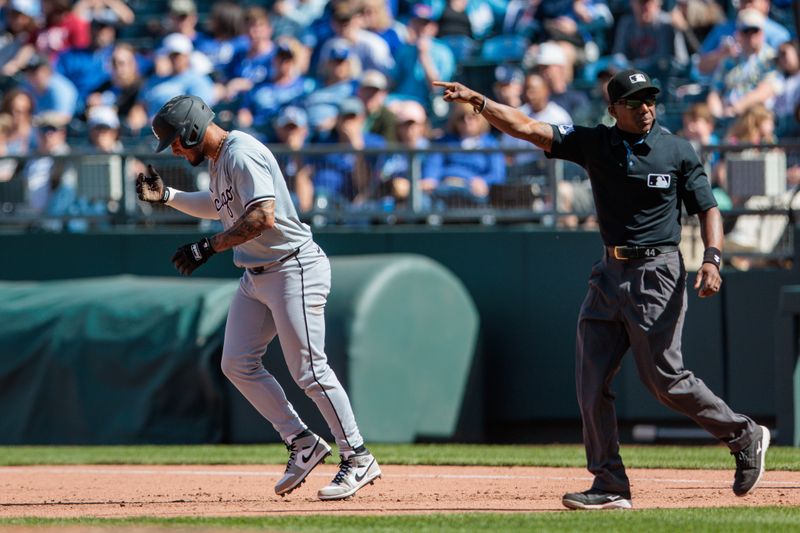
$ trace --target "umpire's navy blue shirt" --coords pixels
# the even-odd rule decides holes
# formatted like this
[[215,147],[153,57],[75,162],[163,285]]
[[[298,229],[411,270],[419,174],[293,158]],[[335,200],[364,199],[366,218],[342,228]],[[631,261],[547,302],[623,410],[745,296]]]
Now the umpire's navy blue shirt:
[[676,245],[680,242],[681,230],[680,220],[682,203],[690,215],[707,210],[717,205],[706,173],[695,151],[687,141],[670,133],[654,122],[652,129],[643,139],[633,144],[623,139],[616,127],[597,126],[593,128],[568,125],[552,126],[554,134],[551,151],[545,155],[575,162],[586,169],[590,177],[601,236],[606,245]]

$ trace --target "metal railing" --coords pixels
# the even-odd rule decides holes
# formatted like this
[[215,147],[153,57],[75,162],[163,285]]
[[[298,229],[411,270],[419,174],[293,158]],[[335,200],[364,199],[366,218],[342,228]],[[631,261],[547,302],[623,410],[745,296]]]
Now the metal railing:
[[[592,221],[593,209],[583,169],[571,163],[548,159],[537,149],[464,149],[438,146],[423,150],[411,150],[396,146],[354,152],[346,145],[312,145],[298,153],[278,144],[270,147],[278,160],[292,191],[297,168],[309,165],[316,190],[311,209],[300,213],[302,219],[313,225],[430,224],[503,224],[528,223],[560,227],[565,220]],[[12,157],[0,158],[0,228],[20,228],[73,231],[85,231],[95,228],[140,225],[179,225],[198,224],[198,220],[165,206],[145,204],[136,199],[134,189],[135,174],[146,163],[155,164],[168,185],[185,191],[207,190],[209,178],[205,164],[195,168],[173,155],[136,151],[120,154]],[[710,176],[717,178],[721,168],[731,194],[731,205],[722,207],[726,231],[726,252],[778,261],[793,257],[794,243],[786,225],[794,220],[794,210],[800,208],[796,182],[800,176],[800,144],[785,143],[772,146],[726,145],[701,147],[699,152]],[[455,186],[426,191],[423,187],[426,160],[439,156],[457,163],[461,157],[502,157],[504,176],[481,197],[470,193],[468,188]],[[55,205],[41,203],[42,187],[52,187],[54,168],[61,172],[71,169],[75,180],[67,184],[70,192]],[[581,189],[590,201],[588,206],[570,208],[562,203],[564,188]],[[398,199],[389,185],[394,176],[408,177],[408,196]],[[685,217],[684,239],[700,240],[695,217]],[[338,177],[346,183],[334,193],[319,185]],[[213,229],[215,222],[202,221],[201,226]],[[360,168],[360,179],[349,169]]]

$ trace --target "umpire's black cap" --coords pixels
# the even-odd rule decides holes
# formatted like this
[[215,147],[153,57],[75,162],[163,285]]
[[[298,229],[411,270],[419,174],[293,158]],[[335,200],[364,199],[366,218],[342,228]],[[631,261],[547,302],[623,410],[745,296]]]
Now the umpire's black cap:
[[650,77],[643,71],[636,69],[626,69],[615,74],[608,83],[607,90],[610,102],[614,103],[635,93],[642,91],[653,94],[659,93],[660,89],[652,84]]
[[152,124],[153,133],[159,141],[156,152],[160,152],[172,144],[176,138],[180,138],[182,144],[186,149],[197,145],[202,141],[207,127],[216,115],[201,98],[189,95],[181,95],[171,99],[161,108],[153,119]]

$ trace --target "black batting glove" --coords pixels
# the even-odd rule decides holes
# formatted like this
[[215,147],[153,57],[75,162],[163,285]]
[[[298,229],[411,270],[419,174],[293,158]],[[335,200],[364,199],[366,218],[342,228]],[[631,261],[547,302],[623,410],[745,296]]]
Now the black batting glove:
[[148,164],[147,169],[147,176],[143,173],[138,174],[135,185],[137,195],[140,200],[155,203],[165,203],[169,197],[169,193],[161,177],[152,165]]
[[212,247],[208,238],[204,238],[195,243],[187,244],[178,248],[172,257],[171,261],[175,267],[182,275],[189,276],[200,266],[206,262],[210,257],[216,253]]

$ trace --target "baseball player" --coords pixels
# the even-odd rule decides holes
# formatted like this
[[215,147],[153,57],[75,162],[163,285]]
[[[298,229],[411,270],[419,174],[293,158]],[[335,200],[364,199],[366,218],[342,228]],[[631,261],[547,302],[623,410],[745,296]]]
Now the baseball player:
[[287,399],[278,381],[262,366],[262,358],[270,341],[277,335],[289,369],[295,381],[318,406],[336,440],[341,456],[339,470],[330,484],[319,490],[318,497],[324,501],[348,498],[365,485],[381,477],[380,466],[364,445],[347,394],[326,359],[324,310],[332,279],[328,257],[314,241],[309,227],[299,221],[281,171],[271,151],[253,137],[241,131],[226,131],[211,121],[215,114],[199,97],[183,95],[171,99],[156,113],[151,127],[158,140],[157,153],[170,146],[173,153],[196,166],[208,158],[209,191],[185,192],[166,186],[154,167],[148,166],[148,177],[140,173],[136,181],[137,196],[143,201],[164,203],[194,217],[221,220],[224,231],[178,248],[171,260],[181,274],[190,275],[216,253],[233,248],[234,263],[245,270],[229,310],[223,346],[222,370],[253,406],[270,422],[286,444],[290,455],[284,475],[275,486],[276,494],[284,496],[303,483],[311,470],[331,454],[331,447],[304,424]]
[[679,251],[681,208],[699,217],[705,250],[704,260],[693,285],[701,298],[717,294],[721,285],[720,268],[723,237],[721,218],[702,164],[689,143],[657,125],[655,103],[658,90],[645,73],[634,69],[619,72],[608,82],[609,112],[616,120],[615,126],[586,127],[540,123],[514,108],[501,105],[458,83],[434,82],[443,89],[446,102],[467,102],[499,130],[543,148],[547,156],[569,160],[585,167],[590,177],[601,237],[605,245],[603,259],[593,265],[587,294],[580,311],[577,331],[576,382],[589,472],[595,476],[590,490],[563,495],[562,504],[571,509],[631,508],[630,484],[619,452],[618,433],[611,382],[627,350],[631,348],[641,380],[655,397],[667,406],[686,415],[728,446],[737,462],[732,491],[742,497],[755,489],[762,476],[771,433],[748,417],[735,413],[683,364],[680,341],[686,308],[686,271]]

